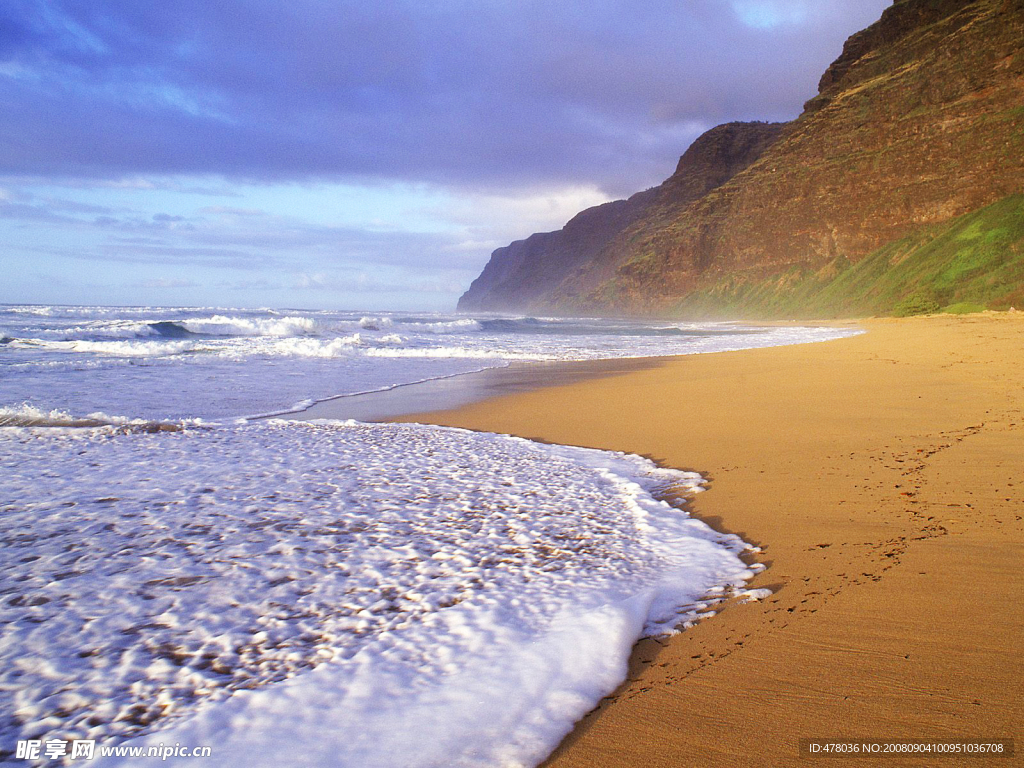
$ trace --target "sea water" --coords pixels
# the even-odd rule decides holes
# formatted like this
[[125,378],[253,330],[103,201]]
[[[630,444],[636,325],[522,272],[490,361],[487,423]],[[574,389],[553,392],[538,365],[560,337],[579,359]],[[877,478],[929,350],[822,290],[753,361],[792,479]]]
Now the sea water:
[[736,536],[719,534],[662,499],[700,491],[700,476],[657,467],[640,457],[423,425],[246,419],[259,414],[284,414],[326,397],[372,391],[518,362],[668,355],[824,340],[844,334],[834,329],[467,316],[225,309],[0,306],[0,600],[0,750],[11,752],[17,739],[95,739],[99,745],[210,744],[219,762],[258,765],[531,766],[543,759],[580,717],[623,680],[630,647],[640,635],[677,631],[743,585],[756,571],[740,558],[747,545]]

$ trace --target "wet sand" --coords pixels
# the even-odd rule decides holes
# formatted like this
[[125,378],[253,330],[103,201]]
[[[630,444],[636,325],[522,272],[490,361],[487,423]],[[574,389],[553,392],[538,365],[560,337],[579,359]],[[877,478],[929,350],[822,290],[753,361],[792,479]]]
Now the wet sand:
[[[513,434],[554,442],[638,453],[669,466],[699,471],[712,482],[690,507],[694,515],[763,547],[761,560],[770,567],[750,584],[774,592],[763,602],[725,605],[716,616],[671,639],[645,640],[635,648],[628,680],[577,726],[547,763],[552,766],[717,766],[843,764],[851,758],[800,758],[801,738],[1018,738],[1024,725],[1021,597],[1024,593],[1024,312],[865,322],[868,334],[825,343],[672,358],[654,367],[509,394],[445,411],[413,416],[412,420]],[[1013,765],[1023,760],[1015,759],[947,758],[884,759],[882,765]]]
[[387,390],[335,397],[321,401],[288,418],[304,420],[329,419],[353,419],[370,422],[392,420],[406,420],[404,414],[453,409],[494,397],[621,374],[658,366],[665,358],[627,358],[580,361],[513,363],[505,367],[493,368],[402,385]]

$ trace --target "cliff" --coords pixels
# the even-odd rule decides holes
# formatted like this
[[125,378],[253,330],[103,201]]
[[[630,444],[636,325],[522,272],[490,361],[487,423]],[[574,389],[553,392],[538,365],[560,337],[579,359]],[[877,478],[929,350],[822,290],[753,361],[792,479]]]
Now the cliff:
[[727,181],[756,160],[779,136],[784,124],[735,122],[717,126],[699,137],[680,158],[675,173],[660,186],[635,194],[629,198],[589,208],[577,215],[559,231],[536,234],[496,250],[483,271],[459,301],[458,310],[515,310],[544,306],[549,299],[552,288],[565,281],[569,284],[583,270],[592,268],[603,249],[636,222],[661,206],[684,206],[694,201]]
[[[969,215],[999,201],[1011,201],[976,220],[976,226],[1015,231],[1020,207],[1012,196],[1024,192],[1024,0],[900,0],[885,11],[877,23],[851,37],[797,120],[730,149],[729,133],[744,137],[750,125],[722,126],[703,135],[683,157],[675,174],[661,186],[632,198],[586,211],[562,230],[500,248],[460,303],[460,308],[592,313],[727,316],[830,315],[871,311],[890,312],[911,304],[943,306],[975,301],[991,306],[1008,304],[1024,284],[1024,260],[1017,240],[991,236],[985,243],[1004,243],[1002,252],[970,262],[975,265],[999,259],[1002,284],[963,294],[964,281],[885,280],[886,269],[921,257],[908,243],[923,248]],[[852,297],[872,294],[865,280],[887,282],[886,298],[857,303]],[[921,265],[920,273],[939,275],[934,265]],[[1005,226],[991,217],[1000,213],[1013,219]],[[867,260],[876,268],[856,269]]]

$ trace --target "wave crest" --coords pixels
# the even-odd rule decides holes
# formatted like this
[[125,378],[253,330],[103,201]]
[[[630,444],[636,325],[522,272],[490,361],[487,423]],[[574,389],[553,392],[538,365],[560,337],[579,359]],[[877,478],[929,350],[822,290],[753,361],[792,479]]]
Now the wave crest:
[[77,417],[66,411],[58,409],[46,410],[25,403],[15,407],[0,407],[0,427],[88,428],[105,427],[116,427],[119,433],[181,431],[184,427],[184,423],[156,421],[113,416],[100,412],[93,413],[83,417]]
[[317,333],[317,323],[314,319],[298,316],[288,316],[272,318],[250,318],[221,315],[215,315],[208,318],[184,320],[177,324],[189,332],[195,334],[222,336],[264,336],[281,337],[311,335]]

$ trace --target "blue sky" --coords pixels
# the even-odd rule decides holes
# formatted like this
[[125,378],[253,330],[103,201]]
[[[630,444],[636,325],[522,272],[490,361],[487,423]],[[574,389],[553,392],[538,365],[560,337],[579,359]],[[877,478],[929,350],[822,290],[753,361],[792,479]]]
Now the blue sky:
[[657,184],[671,173],[678,157],[701,131],[730,120],[786,120],[795,117],[848,36],[877,19],[890,0],[593,0],[584,4],[515,0],[292,0],[287,4],[268,0],[5,0],[0,9],[0,302],[450,310],[495,248],[538,231],[557,229],[580,209]]

